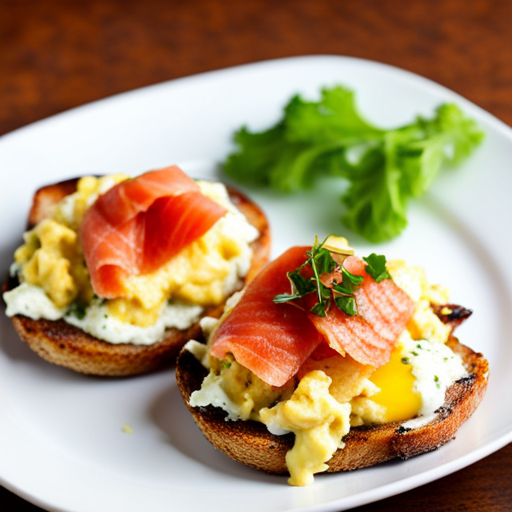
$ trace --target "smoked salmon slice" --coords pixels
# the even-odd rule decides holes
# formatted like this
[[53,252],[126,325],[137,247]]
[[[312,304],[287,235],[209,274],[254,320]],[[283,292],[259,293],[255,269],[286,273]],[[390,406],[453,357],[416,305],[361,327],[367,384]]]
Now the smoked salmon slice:
[[265,267],[253,280],[246,289],[237,305],[225,317],[214,334],[211,346],[211,354],[221,359],[231,352],[237,362],[249,369],[268,384],[275,386],[282,386],[295,374],[317,346],[324,338],[311,323],[304,311],[291,304],[277,304],[272,301],[275,295],[289,290],[290,286],[286,273],[294,270],[304,262],[307,247],[293,247]]
[[348,315],[337,308],[333,306],[326,317],[321,317],[308,313],[309,317],[316,327],[325,337],[330,347],[342,354],[347,353],[358,362],[378,367],[387,362],[398,337],[402,332],[413,313],[415,306],[411,298],[390,279],[385,279],[378,283],[365,271],[365,265],[361,259],[351,256],[344,261],[344,268],[351,273],[363,277],[363,281],[354,294],[357,307],[357,315]]
[[[352,257],[346,258],[344,266],[349,272],[364,277],[361,284],[354,294],[358,313],[351,316],[332,305],[325,317],[318,316],[309,312],[316,298],[314,292],[290,303],[274,303],[273,299],[276,295],[289,292],[290,286],[286,273],[298,269],[306,260],[307,247],[294,247],[265,267],[247,288],[238,304],[225,317],[214,334],[211,346],[211,354],[222,359],[229,353],[241,364],[250,370],[267,383],[276,386],[281,386],[297,373],[301,366],[312,354],[317,358],[335,351],[342,355],[348,354],[358,362],[378,367],[387,362],[398,337],[404,329],[414,310],[413,300],[388,278],[378,283],[365,271],[365,264],[358,258]],[[303,273],[308,278],[311,274],[306,266]]]
[[124,293],[123,281],[127,276],[149,273],[159,268],[184,248],[207,232],[226,212],[224,208],[202,194],[197,183],[175,165],[164,169],[148,172],[136,178],[123,181],[100,196],[85,213],[80,229],[80,239],[94,292],[101,297],[110,298],[122,297]]

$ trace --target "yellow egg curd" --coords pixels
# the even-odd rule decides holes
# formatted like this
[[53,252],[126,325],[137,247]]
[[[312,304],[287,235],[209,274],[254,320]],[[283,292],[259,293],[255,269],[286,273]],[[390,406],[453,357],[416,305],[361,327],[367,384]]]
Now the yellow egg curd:
[[260,409],[260,420],[268,426],[277,424],[280,428],[295,434],[295,440],[294,447],[286,454],[286,461],[290,474],[289,484],[299,486],[312,484],[314,474],[328,469],[327,463],[337,449],[341,447],[343,437],[350,431],[350,404],[338,402],[329,392],[331,380],[324,372],[317,370],[305,375],[300,381],[292,396],[287,400],[280,402],[275,407]]

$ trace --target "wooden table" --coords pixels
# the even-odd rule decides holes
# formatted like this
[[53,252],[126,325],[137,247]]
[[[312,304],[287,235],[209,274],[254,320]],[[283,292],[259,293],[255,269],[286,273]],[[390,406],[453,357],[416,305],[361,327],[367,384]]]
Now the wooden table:
[[[53,114],[114,94],[170,79],[255,61],[306,54],[333,54],[354,56],[388,63],[425,76],[459,93],[512,126],[512,2],[505,0],[386,1],[330,0],[238,1],[178,0],[84,0],[77,2],[62,0],[0,0],[0,135]],[[492,455],[450,476],[401,495],[359,508],[358,512],[408,510],[490,512],[512,509],[512,444]],[[0,509],[5,510],[34,511],[39,509],[0,487]]]

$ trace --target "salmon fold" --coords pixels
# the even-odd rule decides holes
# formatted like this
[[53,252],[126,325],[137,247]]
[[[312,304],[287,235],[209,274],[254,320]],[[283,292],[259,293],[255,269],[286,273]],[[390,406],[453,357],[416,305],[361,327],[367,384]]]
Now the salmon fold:
[[109,299],[123,297],[125,293],[123,283],[127,276],[150,273],[161,267],[187,246],[205,234],[228,211],[202,194],[197,183],[175,165],[167,168],[148,172],[136,178],[123,181],[100,196],[86,211],[79,232],[80,240],[93,289],[98,296]]
[[[414,312],[414,301],[389,278],[378,283],[366,272],[364,262],[357,257],[349,257],[344,264],[347,271],[364,278],[354,294],[357,307],[357,315],[350,315],[333,306],[323,318],[310,312],[315,296],[314,292],[292,302],[274,303],[274,296],[290,292],[290,282],[286,273],[296,271],[306,260],[309,247],[293,247],[265,267],[245,290],[240,300],[232,310],[226,314],[213,334],[210,353],[221,360],[231,353],[236,361],[250,370],[269,385],[282,386],[295,375],[314,351],[324,345],[342,355],[348,354],[362,364],[378,367],[386,363],[397,340]],[[306,266],[304,273],[311,276]]]

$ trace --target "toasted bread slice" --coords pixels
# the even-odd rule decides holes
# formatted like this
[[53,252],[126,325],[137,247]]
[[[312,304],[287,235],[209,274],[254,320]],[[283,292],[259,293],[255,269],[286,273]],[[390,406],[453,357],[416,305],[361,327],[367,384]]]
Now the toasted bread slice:
[[[15,315],[12,319],[15,328],[21,339],[28,344],[31,349],[48,361],[82,373],[103,376],[129,376],[153,371],[173,363],[182,346],[190,339],[200,335],[199,322],[185,330],[167,329],[164,339],[151,345],[113,344],[100,340],[69,324],[64,321],[36,320],[20,315]],[[240,192],[228,187],[228,191],[232,201],[254,227],[259,231],[260,235],[251,245],[253,249],[253,259],[245,281],[249,282],[260,269],[269,260],[271,240],[269,224],[263,211],[253,202]],[[41,188],[35,193],[28,220],[28,228],[30,229],[50,214],[53,205],[76,190],[77,178]],[[205,316],[221,316],[224,305],[205,310]],[[19,285],[17,279],[9,278],[3,285],[3,293]]]
[[[469,375],[455,382],[446,392],[444,405],[436,411],[435,419],[426,425],[415,428],[407,428],[402,421],[373,426],[353,427],[344,439],[345,446],[337,451],[328,463],[330,472],[353,470],[373,465],[396,458],[405,459],[436,449],[453,439],[458,429],[471,415],[480,403],[485,393],[487,385],[488,364],[482,355],[461,344],[454,336],[447,342],[454,352],[460,354]],[[193,407],[188,403],[192,391],[199,389],[207,371],[191,353],[184,348],[177,359],[176,374],[178,386],[186,404],[206,438],[217,448],[233,459],[246,465],[271,474],[288,474],[285,457],[294,444],[294,434],[279,436],[271,434],[264,424],[254,421],[226,421],[226,414],[222,409],[213,407]]]

